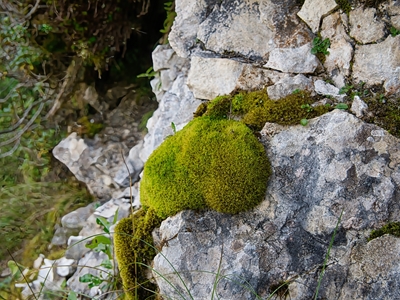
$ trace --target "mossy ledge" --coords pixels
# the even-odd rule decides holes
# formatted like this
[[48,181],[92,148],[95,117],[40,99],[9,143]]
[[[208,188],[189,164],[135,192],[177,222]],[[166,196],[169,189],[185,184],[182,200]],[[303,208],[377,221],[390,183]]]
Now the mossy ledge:
[[202,104],[194,114],[195,117],[202,116],[207,116],[213,119],[222,119],[237,118],[253,130],[258,131],[262,129],[266,122],[277,123],[283,125],[298,125],[302,119],[308,119],[316,117],[328,112],[333,109],[330,105],[320,105],[312,106],[316,100],[308,92],[302,91],[297,91],[279,100],[271,100],[265,90],[258,91],[248,92],[243,91],[236,94],[230,95],[220,96],[209,102]]

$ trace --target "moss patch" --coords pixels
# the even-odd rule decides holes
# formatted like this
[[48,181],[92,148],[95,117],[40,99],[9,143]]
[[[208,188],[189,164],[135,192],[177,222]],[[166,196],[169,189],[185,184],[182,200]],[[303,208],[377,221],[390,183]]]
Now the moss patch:
[[370,241],[374,239],[382,236],[386,234],[390,234],[396,236],[396,237],[400,237],[400,222],[390,222],[381,228],[372,231],[368,239],[368,241]]
[[264,198],[267,181],[271,172],[269,163],[262,145],[253,134],[249,128],[237,121],[222,119],[213,119],[209,117],[201,117],[193,120],[185,128],[168,138],[164,142],[149,158],[144,168],[144,173],[141,183],[141,201],[144,206],[154,209],[159,217],[165,218],[185,209],[199,210],[209,208],[225,213],[236,213],[253,208]]
[[152,260],[156,254],[155,248],[153,247],[152,230],[161,224],[161,219],[156,216],[154,210],[146,210],[141,209],[129,218],[125,218],[120,221],[115,228],[114,242],[115,252],[119,267],[121,278],[123,282],[123,286],[126,293],[125,299],[129,300],[138,299],[148,299],[148,297],[153,296],[156,290],[156,286],[147,279],[145,273],[149,270]]
[[[329,111],[333,108],[322,105],[313,107],[311,106],[315,101],[308,92],[299,91],[284,98],[279,100],[271,100],[264,90],[251,92],[241,92],[235,95],[221,96],[208,103],[207,110],[202,114],[214,118],[240,118],[243,123],[255,130],[261,130],[266,122],[271,122],[283,125],[298,125],[302,119],[307,119],[316,117]],[[203,106],[200,110],[196,111],[195,115],[201,115],[201,111],[205,111]],[[304,106],[308,107],[305,110]]]
[[363,118],[364,121],[368,122],[373,123],[383,128],[393,135],[400,138],[400,99],[387,99],[377,97],[373,98],[367,98],[362,100],[368,104],[368,110],[373,113]]

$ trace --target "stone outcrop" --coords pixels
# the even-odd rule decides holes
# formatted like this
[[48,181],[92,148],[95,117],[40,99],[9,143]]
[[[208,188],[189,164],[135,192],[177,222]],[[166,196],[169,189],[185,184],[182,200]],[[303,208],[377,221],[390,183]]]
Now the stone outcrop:
[[[297,126],[289,128],[267,124],[261,132],[266,149],[274,171],[270,180],[265,200],[254,210],[233,216],[210,211],[199,213],[185,211],[164,221],[155,240],[168,241],[154,260],[154,270],[166,276],[168,281],[155,275],[161,294],[178,299],[178,291],[188,298],[190,293],[194,299],[209,299],[213,294],[220,299],[256,299],[252,291],[263,297],[273,292],[273,286],[280,282],[287,282],[291,299],[311,299],[316,289],[318,277],[333,233],[338,222],[338,227],[320,292],[322,299],[377,299],[381,296],[394,299],[399,296],[400,279],[390,277],[400,269],[398,254],[382,256],[378,248],[389,253],[395,253],[399,243],[398,238],[386,236],[368,243],[366,239],[370,230],[380,226],[389,220],[398,222],[400,200],[398,192],[400,185],[400,141],[375,125],[366,124],[350,114],[336,110],[310,121],[309,127]],[[364,266],[372,261],[383,267]],[[379,288],[379,292],[369,285],[372,281]]]
[[[153,233],[155,242],[162,252],[154,258],[154,277],[164,298],[179,298],[208,299],[214,297],[222,299],[255,299],[255,294],[267,299],[282,283],[292,299],[313,299],[329,244],[338,223],[338,227],[319,293],[321,299],[398,299],[400,288],[399,239],[389,234],[367,242],[370,231],[392,221],[400,221],[400,151],[400,141],[381,128],[358,119],[371,113],[361,94],[351,102],[351,114],[338,109],[313,120],[306,126],[283,127],[276,124],[266,124],[261,133],[261,139],[272,165],[273,172],[265,199],[257,209],[232,216],[209,211],[202,212],[184,211],[166,220]],[[64,258],[89,268],[79,268],[75,274],[70,266],[54,273],[54,285],[61,284],[68,270],[68,286],[77,292],[96,297],[101,291],[79,282],[79,277],[94,270],[106,257],[83,246],[93,235],[105,233],[95,220],[100,216],[111,222],[117,210],[119,218],[130,214],[129,176],[136,182],[132,188],[133,208],[140,206],[138,183],[143,166],[149,156],[168,136],[181,129],[192,119],[193,113],[200,104],[217,96],[240,90],[266,89],[271,99],[278,101],[296,90],[305,90],[327,97],[320,102],[335,104],[349,100],[338,89],[365,81],[364,88],[372,92],[377,89],[387,97],[398,97],[400,93],[400,35],[391,36],[387,29],[393,27],[399,29],[400,1],[389,0],[375,8],[356,6],[347,17],[332,0],[316,1],[306,0],[301,7],[296,0],[272,1],[249,1],[176,0],[177,15],[169,39],[170,45],[158,46],[153,53],[154,70],[157,74],[151,83],[159,105],[147,124],[148,132],[143,141],[137,130],[139,109],[129,99],[133,94],[129,88],[115,88],[106,93],[109,98],[124,98],[119,105],[107,112],[105,134],[89,140],[72,134],[54,149],[54,155],[71,169],[77,178],[85,183],[102,205],[95,209],[91,206],[65,217],[63,225],[57,229],[53,244],[70,246]],[[329,54],[320,60],[310,52],[317,33],[330,40]],[[84,86],[85,101],[103,109],[93,88]],[[69,228],[67,220],[81,220],[78,228]],[[42,260],[37,267],[47,268],[50,261]],[[122,159],[122,154],[129,166],[128,173]],[[105,274],[103,269],[99,269],[93,275]],[[278,295],[286,296],[282,289]],[[168,284],[159,274],[168,279]]]

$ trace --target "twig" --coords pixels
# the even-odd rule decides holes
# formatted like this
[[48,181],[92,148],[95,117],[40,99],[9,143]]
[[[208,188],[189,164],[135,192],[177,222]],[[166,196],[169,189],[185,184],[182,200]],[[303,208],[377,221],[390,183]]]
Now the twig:
[[26,19],[29,19],[32,15],[37,9],[39,5],[40,1],[41,0],[37,0],[35,5],[27,15],[26,14],[24,18]]

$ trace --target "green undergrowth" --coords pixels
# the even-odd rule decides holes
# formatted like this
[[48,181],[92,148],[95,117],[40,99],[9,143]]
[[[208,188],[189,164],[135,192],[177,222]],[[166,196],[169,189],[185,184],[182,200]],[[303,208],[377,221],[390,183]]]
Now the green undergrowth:
[[378,229],[372,231],[368,239],[368,241],[370,241],[374,239],[382,236],[386,234],[390,234],[396,236],[396,237],[400,237],[400,222],[391,222]]
[[152,231],[161,224],[162,219],[158,217],[154,210],[150,209],[146,211],[141,209],[128,218],[123,219],[116,225],[114,238],[115,252],[119,267],[121,277],[126,295],[125,300],[138,299],[147,299],[155,294],[156,289],[156,285],[149,281],[146,275],[152,260],[156,254],[156,250],[153,246]]
[[309,93],[302,91],[298,91],[279,100],[271,100],[268,95],[264,90],[251,92],[243,92],[233,95],[220,96],[210,102],[202,104],[195,113],[195,116],[208,116],[211,118],[223,118],[227,119],[234,118],[240,118],[241,121],[253,130],[261,130],[266,122],[277,123],[283,125],[298,125],[302,119],[310,119],[321,115],[333,109],[329,106],[321,105],[311,107],[315,100]]

